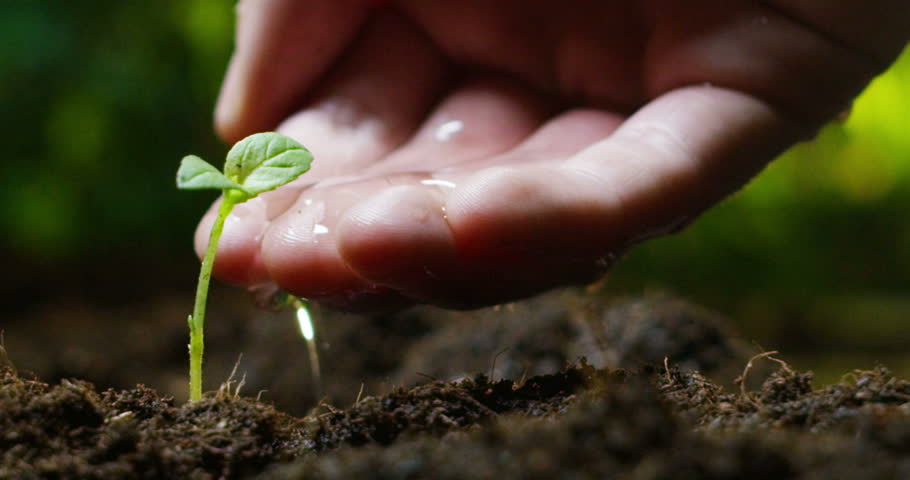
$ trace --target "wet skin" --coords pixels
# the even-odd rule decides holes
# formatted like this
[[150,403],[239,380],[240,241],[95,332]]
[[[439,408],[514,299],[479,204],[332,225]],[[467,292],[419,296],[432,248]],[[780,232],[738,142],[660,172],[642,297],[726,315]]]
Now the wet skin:
[[[250,286],[275,285],[308,298],[354,310],[394,309],[418,302],[460,308],[500,303],[556,286],[598,279],[615,255],[640,240],[681,226],[746,182],[774,156],[841,111],[875,74],[888,66],[909,38],[910,3],[904,1],[716,1],[578,2],[520,1],[395,2],[337,1],[249,0],[240,3],[237,46],[216,113],[218,131],[229,142],[258,131],[275,129],[304,143],[315,155],[313,170],[294,183],[237,207],[228,222],[219,249],[215,275],[228,282]],[[196,237],[197,251],[203,249],[213,216],[211,210],[200,224]]]

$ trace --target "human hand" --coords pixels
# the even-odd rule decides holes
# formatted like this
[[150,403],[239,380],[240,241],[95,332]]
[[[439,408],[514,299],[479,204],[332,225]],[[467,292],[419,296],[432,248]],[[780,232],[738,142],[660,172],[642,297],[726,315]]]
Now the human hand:
[[[274,284],[301,296],[350,309],[385,309],[423,302],[450,307],[473,307],[506,301],[559,285],[593,280],[602,274],[612,256],[644,238],[675,229],[744,184],[772,158],[844,109],[871,77],[885,68],[908,41],[910,5],[906,0],[829,2],[821,0],[648,2],[473,0],[428,2],[407,0],[375,7],[365,0],[247,0],[240,2],[237,45],[216,112],[217,129],[230,142],[254,132],[275,129],[304,143],[314,154],[313,170],[301,180],[237,207],[228,222],[217,254],[216,277],[244,285]],[[213,216],[209,211],[196,233],[197,250],[204,249]]]

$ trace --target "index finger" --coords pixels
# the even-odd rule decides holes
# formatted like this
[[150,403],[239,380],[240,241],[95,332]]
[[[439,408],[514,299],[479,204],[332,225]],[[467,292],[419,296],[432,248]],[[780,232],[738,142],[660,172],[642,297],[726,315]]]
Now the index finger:
[[215,115],[216,129],[221,137],[232,143],[252,133],[273,129],[296,105],[307,90],[341,53],[366,19],[371,3],[365,0],[243,0],[237,5],[237,26],[235,51],[230,62],[217,104]]

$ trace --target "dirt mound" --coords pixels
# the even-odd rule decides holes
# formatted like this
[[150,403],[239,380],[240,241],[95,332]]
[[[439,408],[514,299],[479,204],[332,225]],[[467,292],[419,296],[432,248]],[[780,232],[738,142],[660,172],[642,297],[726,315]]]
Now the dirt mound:
[[490,382],[484,375],[454,383],[440,381],[379,396],[362,398],[346,410],[322,405],[320,411],[302,419],[288,416],[261,402],[231,393],[229,386],[206,396],[202,402],[181,405],[146,388],[98,393],[86,382],[64,381],[54,386],[21,378],[7,367],[0,378],[0,478],[245,478],[262,474],[263,478],[597,478],[621,475],[625,478],[864,478],[902,478],[910,465],[910,382],[892,377],[886,369],[849,374],[841,383],[818,390],[811,389],[811,374],[793,370],[785,364],[765,381],[760,391],[729,392],[698,374],[673,368],[646,368],[636,372],[599,370],[582,362],[557,374],[530,378],[520,384],[505,380]]

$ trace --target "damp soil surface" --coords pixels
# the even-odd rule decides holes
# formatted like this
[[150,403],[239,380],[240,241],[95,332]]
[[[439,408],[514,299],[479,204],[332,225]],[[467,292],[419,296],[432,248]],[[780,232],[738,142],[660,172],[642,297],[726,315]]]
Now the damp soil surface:
[[[151,387],[112,388],[73,378],[42,381],[39,374],[24,372],[23,362],[0,348],[0,478],[380,478],[384,479],[459,478],[622,478],[643,479],[910,478],[910,382],[893,376],[886,368],[847,372],[839,383],[816,389],[811,372],[800,371],[785,362],[786,354],[744,354],[716,315],[672,297],[604,300],[577,294],[551,297],[457,319],[440,314],[356,320],[357,329],[327,323],[322,330],[348,358],[337,362],[339,387],[332,387],[333,370],[324,370],[325,395],[319,404],[304,396],[277,396],[248,387],[239,373],[192,405]],[[382,351],[376,338],[355,338],[363,328],[395,347]],[[711,380],[735,371],[733,383]],[[386,353],[371,365],[372,348]],[[416,325],[407,335],[399,332],[405,325]],[[252,367],[251,383],[259,382]],[[7,332],[7,345],[16,342]]]

